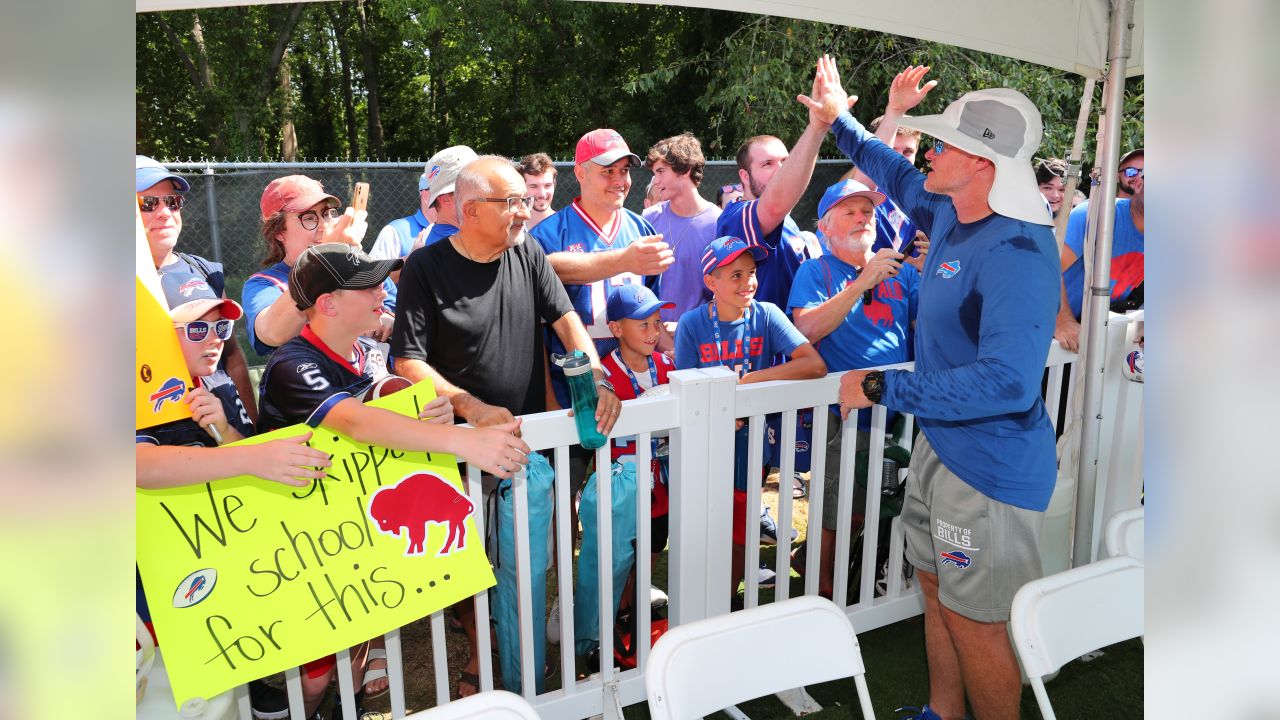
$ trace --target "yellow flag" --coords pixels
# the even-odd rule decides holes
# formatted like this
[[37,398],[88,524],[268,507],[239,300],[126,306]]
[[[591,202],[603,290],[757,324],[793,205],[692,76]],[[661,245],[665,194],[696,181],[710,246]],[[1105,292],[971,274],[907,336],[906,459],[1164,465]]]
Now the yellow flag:
[[191,417],[189,406],[182,400],[193,383],[185,362],[148,245],[141,217],[135,206],[137,239],[135,299],[136,313],[135,335],[136,429],[146,428],[180,419]]
[[[245,682],[309,662],[383,634],[471,596],[496,584],[475,519],[480,511],[463,491],[455,457],[448,454],[400,451],[360,443],[321,426],[307,444],[333,456],[327,476],[299,489],[245,475],[196,486],[136,492],[136,559],[177,704],[194,697],[209,698]],[[413,417],[435,395],[430,380],[369,404]],[[298,424],[233,444],[248,445],[304,434],[311,428]]]

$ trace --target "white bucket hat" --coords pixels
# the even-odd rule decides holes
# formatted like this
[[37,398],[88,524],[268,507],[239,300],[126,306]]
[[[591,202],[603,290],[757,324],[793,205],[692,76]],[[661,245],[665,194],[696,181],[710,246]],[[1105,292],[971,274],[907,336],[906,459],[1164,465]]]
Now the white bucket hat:
[[991,160],[995,166],[995,179],[987,199],[995,213],[1034,224],[1052,225],[1052,218],[1045,201],[1039,190],[1031,161],[1042,140],[1043,130],[1041,115],[1031,101],[1018,91],[1003,87],[969,92],[950,104],[942,114],[918,117],[904,116],[898,124],[935,137],[966,152]]

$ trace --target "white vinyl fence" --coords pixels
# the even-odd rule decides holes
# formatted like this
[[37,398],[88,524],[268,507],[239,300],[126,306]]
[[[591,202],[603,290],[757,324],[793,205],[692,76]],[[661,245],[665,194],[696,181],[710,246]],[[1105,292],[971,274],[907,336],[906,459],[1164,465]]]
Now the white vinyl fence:
[[[564,411],[525,416],[522,436],[534,450],[551,450],[556,476],[554,511],[556,531],[554,585],[560,601],[560,689],[535,694],[535,680],[544,670],[535,664],[533,643],[545,641],[534,630],[526,476],[522,470],[514,484],[522,689],[543,718],[574,720],[603,714],[605,718],[621,718],[621,708],[644,701],[644,672],[649,650],[650,539],[648,476],[651,437],[669,436],[670,471],[669,614],[671,626],[730,612],[731,521],[735,419],[746,419],[751,439],[748,478],[760,478],[766,414],[782,413],[782,458],[780,467],[776,600],[789,595],[793,501],[790,492],[797,412],[815,408],[804,594],[817,594],[828,405],[835,401],[841,374],[808,381],[771,382],[738,387],[733,372],[719,368],[673,372],[668,395],[628,401],[611,437],[637,435],[636,554],[638,669],[619,670],[609,662],[586,679],[575,679],[573,599],[573,545],[570,534],[569,446],[578,442],[574,422]],[[1109,332],[1103,451],[1096,514],[1101,518],[1136,505],[1141,492],[1141,385],[1124,379],[1119,369],[1129,324],[1127,318],[1113,315]],[[837,515],[834,602],[845,608],[856,631],[863,632],[923,613],[920,590],[904,575],[903,538],[899,518],[892,518],[888,566],[882,586],[876,587],[878,533],[869,521],[864,543],[857,603],[849,604],[847,596],[852,520],[848,510]],[[611,525],[611,482],[599,482],[598,486],[600,659],[613,658]],[[758,604],[758,583],[760,483],[748,483],[745,606]],[[874,407],[865,518],[873,521],[880,513],[886,409]],[[459,633],[447,637],[443,611],[430,616],[436,704],[448,703],[453,684],[446,662],[446,642],[466,643]],[[475,595],[482,690],[492,689],[500,672],[492,663],[489,593]],[[1067,366],[1077,358],[1054,344],[1047,360],[1046,406],[1056,428]],[[386,635],[393,717],[405,717],[405,685],[399,629]],[[853,502],[855,422],[845,423],[839,473],[838,507],[850,509]],[[349,656],[345,650],[338,654],[340,686],[346,718],[355,718]],[[293,720],[304,720],[297,669],[286,673]],[[478,468],[466,469],[469,494],[478,507],[485,507]],[[247,689],[238,689],[241,718],[250,718]],[[597,467],[610,467],[608,445],[596,452]],[[1045,541],[1069,548],[1068,538]],[[910,444],[910,424],[902,442]],[[1095,521],[1096,536],[1105,523]]]

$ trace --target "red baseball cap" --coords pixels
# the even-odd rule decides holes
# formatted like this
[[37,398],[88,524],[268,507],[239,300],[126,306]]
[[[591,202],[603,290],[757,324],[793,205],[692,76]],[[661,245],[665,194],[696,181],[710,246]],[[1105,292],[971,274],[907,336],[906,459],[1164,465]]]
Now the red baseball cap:
[[264,221],[278,212],[302,212],[322,201],[329,200],[334,207],[341,205],[338,198],[325,192],[320,182],[303,175],[292,175],[273,180],[264,190],[260,200],[261,217]]
[[582,136],[577,144],[575,152],[575,164],[582,164],[588,161],[592,161],[603,166],[607,166],[624,157],[630,157],[632,166],[637,166],[641,165],[641,160],[636,154],[632,153],[622,136],[613,129],[601,128],[589,132]]

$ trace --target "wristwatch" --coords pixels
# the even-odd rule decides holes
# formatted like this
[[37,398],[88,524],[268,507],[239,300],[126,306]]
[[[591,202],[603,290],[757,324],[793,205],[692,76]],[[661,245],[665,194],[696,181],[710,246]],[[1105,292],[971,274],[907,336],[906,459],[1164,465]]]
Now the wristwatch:
[[884,373],[881,371],[870,371],[863,379],[861,385],[864,394],[874,405],[880,402],[884,381]]
[[595,384],[599,387],[603,388],[616,395],[615,387],[607,379],[601,378],[595,381]]

